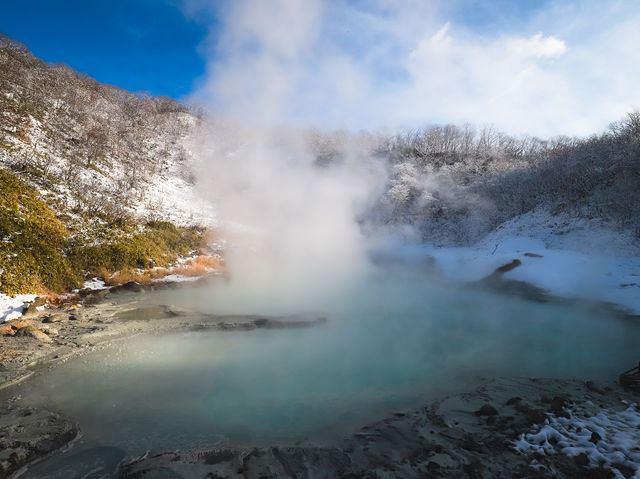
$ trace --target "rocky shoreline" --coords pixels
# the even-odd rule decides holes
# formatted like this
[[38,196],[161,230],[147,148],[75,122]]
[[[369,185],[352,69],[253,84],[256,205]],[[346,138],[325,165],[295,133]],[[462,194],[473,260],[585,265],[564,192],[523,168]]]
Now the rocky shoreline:
[[[584,453],[569,456],[560,452],[544,454],[519,452],[515,446],[519,437],[551,416],[569,416],[578,412],[591,416],[602,410],[620,410],[639,398],[637,393],[625,392],[616,383],[602,384],[571,380],[502,378],[488,381],[476,390],[447,397],[415,411],[399,411],[394,416],[361,428],[358,432],[333,445],[298,445],[290,447],[219,447],[206,450],[168,452],[140,457],[121,465],[121,476],[125,478],[249,478],[272,477],[297,478],[303,477],[326,478],[440,477],[461,478],[599,478],[630,477],[636,472],[624,464],[592,464]],[[614,468],[622,475],[617,476]]]
[[105,290],[84,292],[82,302],[55,309],[39,311],[34,308],[21,318],[4,324],[0,342],[0,478],[8,477],[35,459],[57,451],[79,434],[79,427],[56,413],[19,406],[19,397],[12,395],[13,387],[35,374],[45,374],[50,368],[111,343],[147,334],[162,334],[185,331],[222,330],[220,331],[309,327],[326,322],[326,317],[306,315],[276,317],[253,315],[218,315],[185,310],[168,305],[149,305],[144,303],[144,292],[157,289],[190,287],[182,283],[167,283],[148,286],[129,284]]
[[78,426],[68,419],[53,412],[26,407],[17,407],[10,404],[0,407],[0,477],[6,477],[12,473],[18,471],[33,461],[60,450],[70,444],[80,433]]
[[[125,478],[228,477],[456,477],[464,478],[519,477],[598,478],[631,477],[638,472],[627,464],[593,463],[583,452],[570,455],[559,451],[534,452],[515,449],[518,439],[554,417],[591,417],[603,411],[622,411],[640,399],[640,393],[623,390],[617,383],[597,383],[572,380],[505,378],[490,380],[475,390],[446,397],[415,411],[399,411],[391,417],[371,424],[332,444],[299,444],[289,447],[217,447],[205,450],[176,451],[125,459],[116,476]],[[11,331],[0,337],[0,478],[19,476],[32,461],[57,453],[81,433],[79,426],[55,413],[21,406],[19,399],[12,395],[12,386],[34,374],[45,374],[49,368],[110,343],[140,335],[185,331],[307,327],[327,321],[321,316],[274,317],[250,315],[216,315],[184,310],[166,304],[150,305],[144,302],[144,288],[134,283],[109,290],[86,292],[81,303],[54,310],[33,311],[25,318],[5,324]],[[190,287],[178,284],[157,284],[148,288],[171,288]],[[492,282],[505,281],[498,275],[493,275]]]

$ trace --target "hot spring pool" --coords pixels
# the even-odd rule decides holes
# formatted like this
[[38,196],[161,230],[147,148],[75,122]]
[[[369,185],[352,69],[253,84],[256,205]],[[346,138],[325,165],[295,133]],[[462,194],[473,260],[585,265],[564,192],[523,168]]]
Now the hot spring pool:
[[[358,427],[399,410],[420,407],[445,392],[472,388],[482,377],[511,376],[610,379],[637,361],[636,343],[640,330],[636,322],[568,305],[541,303],[479,291],[414,285],[382,284],[345,292],[333,301],[313,305],[317,311],[323,305],[329,321],[323,325],[301,329],[185,333],[137,338],[110,346],[62,365],[25,383],[19,390],[24,403],[56,410],[79,422],[84,435],[77,447],[30,470],[25,477],[74,477],[76,465],[86,461],[116,463],[125,455],[229,443],[258,445],[302,441],[330,441]],[[210,290],[193,288],[187,297],[183,291],[147,294],[145,303],[202,304],[205,298],[212,302]],[[251,312],[252,304],[238,305],[238,298],[217,299],[220,310],[231,304]],[[259,308],[270,309],[263,301]]]

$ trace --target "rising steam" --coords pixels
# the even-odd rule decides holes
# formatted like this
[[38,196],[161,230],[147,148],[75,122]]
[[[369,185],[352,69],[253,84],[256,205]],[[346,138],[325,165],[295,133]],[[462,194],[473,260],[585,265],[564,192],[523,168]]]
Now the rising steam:
[[[353,135],[336,149],[339,160],[320,165],[308,133],[311,124],[327,129],[343,128],[415,127],[430,123],[491,123],[508,132],[544,135],[588,133],[602,127],[602,121],[622,114],[631,100],[640,100],[637,72],[630,71],[639,52],[626,50],[622,56],[612,54],[621,44],[634,45],[640,13],[636,8],[622,16],[615,8],[594,6],[581,16],[570,9],[548,9],[527,20],[518,31],[497,29],[497,34],[486,35],[452,21],[453,11],[442,2],[390,1],[361,2],[306,0],[242,0],[217,4],[202,0],[183,0],[186,14],[216,8],[217,27],[212,31],[207,75],[194,97],[222,118],[201,134],[194,146],[204,165],[199,177],[201,190],[217,205],[222,226],[233,233],[232,248],[226,252],[234,283],[248,291],[289,295],[335,286],[351,274],[366,267],[365,243],[358,221],[363,209],[388,181],[384,166],[371,160],[371,144]],[[585,79],[582,71],[591,71],[597,62],[599,71],[617,71],[618,84],[605,87],[597,78]],[[571,29],[559,21],[570,16]],[[593,34],[593,16],[601,27]]]
[[292,296],[317,295],[339,287],[366,269],[365,241],[357,221],[370,200],[384,185],[386,177],[383,165],[370,160],[366,142],[347,139],[340,147],[339,158],[327,163],[319,162],[308,132],[288,128],[242,127],[227,123],[211,126],[216,136],[201,139],[200,151],[206,158],[205,169],[200,176],[200,186],[216,204],[224,235],[230,239],[231,246],[226,252],[232,286],[246,294],[285,299]]

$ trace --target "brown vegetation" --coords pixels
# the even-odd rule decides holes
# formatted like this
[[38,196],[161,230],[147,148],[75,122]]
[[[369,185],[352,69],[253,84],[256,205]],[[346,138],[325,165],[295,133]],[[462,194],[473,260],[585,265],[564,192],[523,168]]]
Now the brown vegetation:
[[154,280],[158,280],[166,277],[170,275],[176,275],[188,277],[194,277],[203,276],[214,271],[222,272],[226,269],[223,262],[219,256],[198,255],[170,268],[157,268],[142,270],[128,270],[111,273],[105,268],[102,268],[99,275],[108,286],[113,286],[127,283],[128,282],[136,282],[140,284],[149,284]]
[[61,295],[50,291],[43,292],[39,292],[39,297],[35,300],[37,301],[50,306],[59,307],[73,301],[77,300],[77,295],[73,294],[65,294]]
[[147,271],[120,271],[113,273],[109,273],[107,269],[102,267],[100,276],[107,286],[114,286],[131,282],[135,282],[141,284],[149,284],[152,280]]

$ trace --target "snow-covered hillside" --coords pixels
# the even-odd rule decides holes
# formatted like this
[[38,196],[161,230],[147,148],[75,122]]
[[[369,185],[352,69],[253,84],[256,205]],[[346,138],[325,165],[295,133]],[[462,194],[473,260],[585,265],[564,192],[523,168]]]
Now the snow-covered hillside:
[[216,225],[214,206],[200,196],[195,185],[197,159],[189,147],[203,122],[202,116],[170,98],[137,94],[100,83],[65,66],[47,64],[36,58],[22,45],[0,34],[0,190],[0,319],[18,315],[27,293],[63,293],[80,286],[86,278],[98,276],[111,277],[115,272],[138,273],[157,266],[168,267],[178,257],[199,249],[205,240],[205,231]]
[[37,187],[43,197],[52,208],[69,216],[69,221],[81,221],[81,217],[105,217],[109,219],[138,218],[145,220],[169,220],[185,225],[210,225],[215,213],[196,193],[193,180],[195,159],[188,146],[192,135],[201,121],[200,117],[176,101],[163,97],[153,98],[99,83],[62,65],[49,65],[34,57],[21,45],[5,37],[0,38],[0,166],[10,169],[22,179]]

